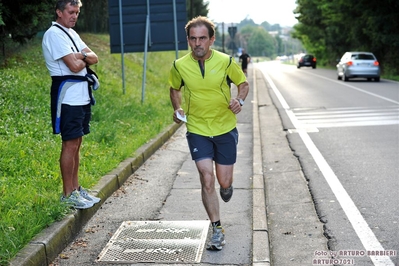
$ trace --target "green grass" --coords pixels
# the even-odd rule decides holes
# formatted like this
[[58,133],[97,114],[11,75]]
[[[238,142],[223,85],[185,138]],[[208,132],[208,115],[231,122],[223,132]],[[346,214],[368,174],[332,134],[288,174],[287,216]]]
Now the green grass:
[[[53,135],[51,130],[50,107],[50,98],[49,94],[51,81],[41,51],[41,39],[37,39],[27,45],[15,55],[7,60],[0,68],[0,222],[0,265],[5,265],[38,233],[53,222],[63,218],[70,211],[59,204],[59,199],[62,189],[62,185],[58,161],[61,147],[60,135]],[[82,186],[90,188],[104,175],[111,171],[123,160],[134,155],[136,150],[172,123],[172,109],[169,98],[169,91],[167,82],[169,69],[175,57],[175,51],[148,53],[147,76],[144,103],[142,98],[143,53],[125,54],[125,71],[126,91],[123,95],[121,72],[121,54],[110,54],[108,35],[81,34],[82,38],[99,57],[100,63],[93,68],[100,77],[101,87],[95,94],[97,103],[93,108],[93,118],[91,124],[91,133],[84,138],[81,153],[81,165],[79,175]]]

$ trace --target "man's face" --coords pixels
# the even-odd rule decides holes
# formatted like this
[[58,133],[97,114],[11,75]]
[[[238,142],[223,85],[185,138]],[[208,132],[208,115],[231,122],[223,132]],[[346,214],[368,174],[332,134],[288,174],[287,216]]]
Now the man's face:
[[79,12],[80,14],[80,9],[78,5],[75,5],[71,6],[69,2],[65,7],[64,11],[58,10],[57,11],[58,17],[57,22],[61,24],[63,26],[67,28],[71,28],[75,26],[78,18]]
[[207,59],[206,55],[208,54],[210,47],[214,43],[215,37],[209,38],[209,34],[208,30],[205,25],[190,28],[189,37],[187,37],[188,43],[191,48],[193,55],[197,60],[202,59]]

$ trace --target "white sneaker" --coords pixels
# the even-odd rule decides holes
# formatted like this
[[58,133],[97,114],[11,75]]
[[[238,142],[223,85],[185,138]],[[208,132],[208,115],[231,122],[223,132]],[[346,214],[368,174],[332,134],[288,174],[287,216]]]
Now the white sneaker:
[[100,198],[93,196],[89,194],[88,194],[87,190],[80,186],[79,189],[80,196],[86,200],[93,203],[94,204],[98,203],[102,200]]
[[220,251],[226,243],[224,236],[224,229],[220,226],[215,226],[217,227],[213,227],[213,233],[211,239],[207,245],[207,250],[213,250]]
[[61,198],[61,202],[66,204],[77,209],[86,209],[91,208],[94,204],[94,203],[87,200],[80,196],[79,192],[76,190],[74,190],[71,194],[70,196],[66,197],[67,196],[62,196]]

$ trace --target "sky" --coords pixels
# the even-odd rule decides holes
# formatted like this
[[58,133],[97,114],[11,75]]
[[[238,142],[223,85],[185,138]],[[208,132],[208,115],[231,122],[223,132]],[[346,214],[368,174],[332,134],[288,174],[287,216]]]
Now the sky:
[[297,22],[293,11],[296,7],[296,0],[208,0],[209,4],[209,10],[208,17],[217,23],[221,22],[230,23],[238,23],[247,18],[252,19],[256,24],[260,24],[266,20],[269,24],[280,24],[280,26],[294,26]]

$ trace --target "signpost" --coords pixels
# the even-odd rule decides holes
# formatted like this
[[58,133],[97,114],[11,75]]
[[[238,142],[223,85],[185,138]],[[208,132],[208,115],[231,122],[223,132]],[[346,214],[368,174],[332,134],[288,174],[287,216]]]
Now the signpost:
[[121,53],[122,59],[123,92],[125,93],[123,56],[125,52],[144,52],[144,57],[142,95],[142,103],[144,100],[144,87],[146,75],[147,51],[176,51],[176,59],[178,54],[178,50],[184,50],[188,49],[184,27],[186,23],[186,0],[108,0],[109,16],[109,24],[111,53]]
[[233,56],[236,49],[236,45],[234,41],[235,35],[237,31],[237,27],[235,26],[230,26],[232,27],[228,27],[228,32],[230,36],[231,40],[231,42],[229,44],[228,48],[232,50],[232,51]]

